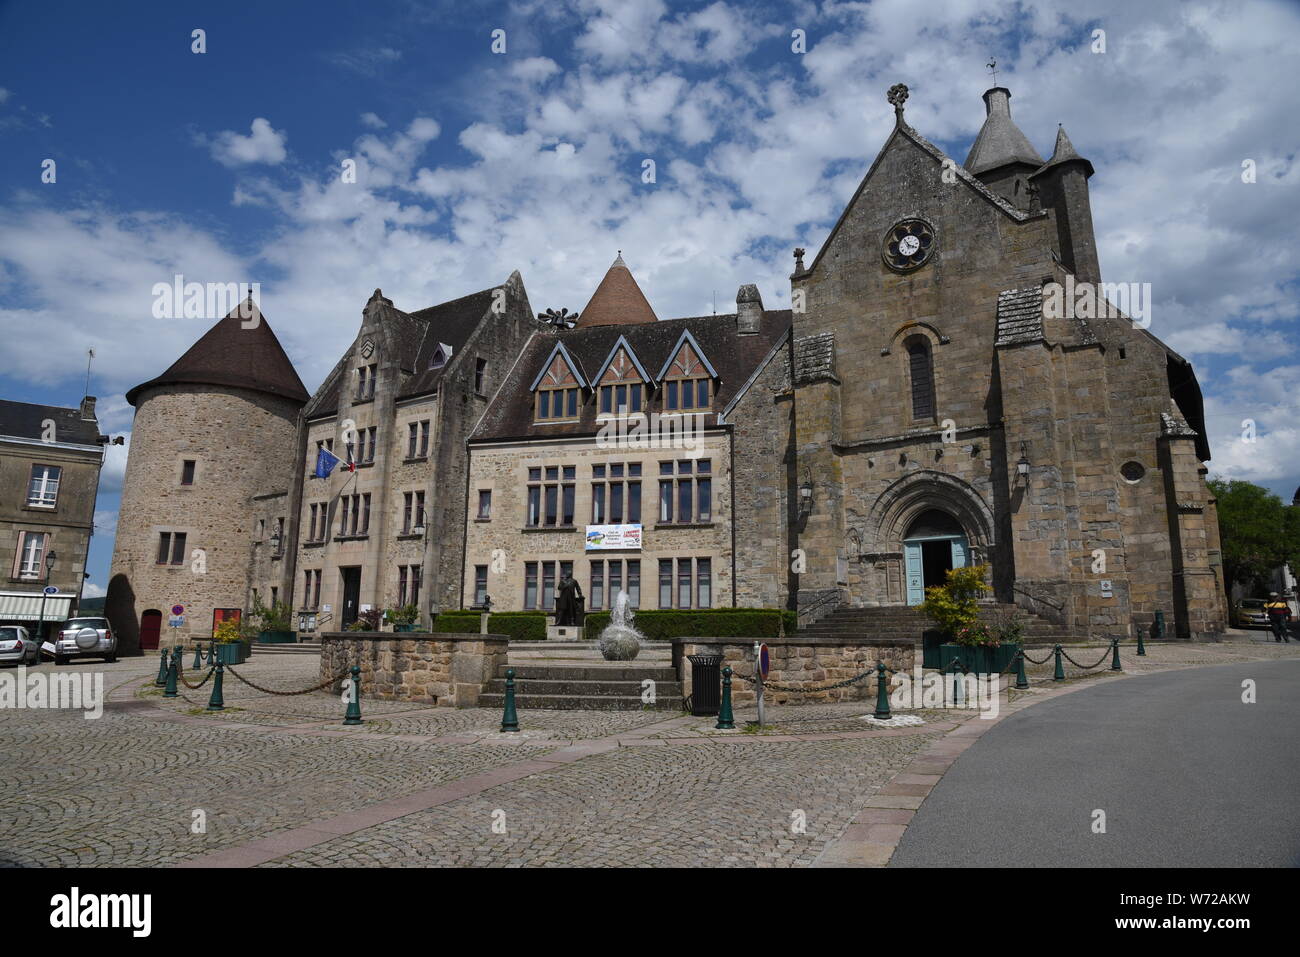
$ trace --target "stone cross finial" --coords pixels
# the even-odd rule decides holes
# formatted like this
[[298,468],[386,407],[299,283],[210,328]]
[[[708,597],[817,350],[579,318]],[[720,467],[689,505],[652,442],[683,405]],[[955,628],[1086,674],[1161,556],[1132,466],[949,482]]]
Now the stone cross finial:
[[900,82],[890,87],[887,94],[887,99],[894,107],[897,118],[901,119],[903,112],[904,104],[907,99],[909,94],[908,87]]
[[794,251],[795,265],[796,272],[803,272],[805,268],[803,258],[806,250],[802,247],[796,247]]

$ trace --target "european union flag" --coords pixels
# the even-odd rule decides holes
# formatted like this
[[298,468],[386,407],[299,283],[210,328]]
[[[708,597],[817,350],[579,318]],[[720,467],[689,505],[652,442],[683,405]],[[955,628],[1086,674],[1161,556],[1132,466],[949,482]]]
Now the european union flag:
[[326,448],[322,447],[318,450],[318,455],[314,475],[318,478],[328,478],[334,468],[341,460]]

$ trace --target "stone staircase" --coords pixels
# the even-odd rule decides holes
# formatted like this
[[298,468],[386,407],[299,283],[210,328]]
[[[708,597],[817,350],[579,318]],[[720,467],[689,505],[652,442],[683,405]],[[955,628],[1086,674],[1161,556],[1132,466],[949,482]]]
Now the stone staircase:
[[310,642],[305,642],[277,644],[262,644],[254,642],[252,648],[253,658],[266,655],[303,654],[320,654],[321,644],[319,641]]
[[[864,637],[912,641],[919,644],[923,632],[936,626],[917,606],[888,606],[862,607],[840,606],[829,614],[799,631],[798,636],[825,639]],[[1012,617],[1022,623],[1024,640],[1030,644],[1065,642],[1079,640],[1063,634],[1059,626],[1011,603],[987,603],[980,606],[979,615],[982,622],[991,625]]]
[[[638,658],[629,662],[606,662],[593,642],[515,642],[509,646],[509,660],[479,699],[480,707],[499,709],[504,706],[505,670],[512,667],[515,672],[516,707],[520,710],[652,710],[679,712],[683,706],[683,692],[667,648],[644,647]],[[655,681],[655,705],[644,704],[642,682],[647,679]]]

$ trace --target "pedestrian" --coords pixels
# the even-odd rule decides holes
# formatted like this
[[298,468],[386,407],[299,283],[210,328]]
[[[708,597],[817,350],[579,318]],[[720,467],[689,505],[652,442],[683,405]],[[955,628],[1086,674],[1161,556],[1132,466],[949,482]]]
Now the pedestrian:
[[1291,616],[1289,605],[1281,600],[1277,592],[1271,592],[1269,599],[1265,604],[1265,610],[1268,615],[1270,624],[1274,634],[1276,642],[1289,642],[1289,620]]

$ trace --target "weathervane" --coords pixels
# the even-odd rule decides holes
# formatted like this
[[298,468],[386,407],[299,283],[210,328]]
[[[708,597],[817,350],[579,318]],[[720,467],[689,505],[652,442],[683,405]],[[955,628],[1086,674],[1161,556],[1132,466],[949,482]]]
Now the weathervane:
[[544,313],[539,313],[537,318],[542,321],[561,329],[567,329],[575,327],[578,313],[570,314],[567,308],[562,308],[558,311],[549,307]]
[[997,79],[996,58],[991,58],[987,66],[993,78],[993,85],[997,87]]

